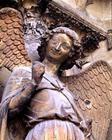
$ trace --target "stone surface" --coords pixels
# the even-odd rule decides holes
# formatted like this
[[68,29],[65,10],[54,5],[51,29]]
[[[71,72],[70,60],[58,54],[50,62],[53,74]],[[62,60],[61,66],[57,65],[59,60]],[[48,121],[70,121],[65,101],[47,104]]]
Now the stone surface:
[[17,11],[13,9],[9,8],[5,8],[0,10],[0,43],[0,60],[2,60],[0,64],[1,67],[4,67],[11,71],[12,71],[15,66],[25,64],[25,65],[29,65],[30,61],[28,57],[27,58],[27,53],[24,46],[23,31],[23,27],[22,18],[21,14]]

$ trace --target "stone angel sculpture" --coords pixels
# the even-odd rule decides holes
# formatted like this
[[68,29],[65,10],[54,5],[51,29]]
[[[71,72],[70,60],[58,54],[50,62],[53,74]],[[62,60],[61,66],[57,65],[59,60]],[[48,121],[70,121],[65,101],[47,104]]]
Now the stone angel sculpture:
[[59,27],[52,30],[52,32],[47,39],[43,41],[45,43],[38,49],[41,59],[42,63],[36,61],[32,66],[32,71],[26,67],[17,69],[13,72],[7,84],[5,91],[5,95],[7,95],[2,102],[0,106],[0,121],[1,131],[0,135],[2,140],[8,139],[11,140],[55,140],[84,140],[88,139],[93,140],[106,140],[111,117],[112,88],[112,74],[110,66],[106,62],[100,61],[95,63],[86,70],[80,74],[76,76],[68,77],[60,77],[63,71],[72,67],[74,61],[78,59],[80,55],[80,51],[81,47],[78,41],[78,35],[72,30],[68,28],[64,27]]

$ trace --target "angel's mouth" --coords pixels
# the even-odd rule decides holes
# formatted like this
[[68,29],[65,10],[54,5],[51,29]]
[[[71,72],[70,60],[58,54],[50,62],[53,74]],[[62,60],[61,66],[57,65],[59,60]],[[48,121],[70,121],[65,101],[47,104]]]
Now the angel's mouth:
[[57,56],[62,54],[62,52],[60,51],[51,50],[50,53],[50,54],[57,55]]

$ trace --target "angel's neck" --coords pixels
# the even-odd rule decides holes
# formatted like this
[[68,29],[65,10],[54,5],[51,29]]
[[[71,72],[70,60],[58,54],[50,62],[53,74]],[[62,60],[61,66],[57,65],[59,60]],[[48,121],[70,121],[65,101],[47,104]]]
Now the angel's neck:
[[60,65],[59,64],[55,64],[46,59],[43,61],[43,64],[45,64],[45,69],[46,73],[47,73],[54,77],[57,77],[58,70]]

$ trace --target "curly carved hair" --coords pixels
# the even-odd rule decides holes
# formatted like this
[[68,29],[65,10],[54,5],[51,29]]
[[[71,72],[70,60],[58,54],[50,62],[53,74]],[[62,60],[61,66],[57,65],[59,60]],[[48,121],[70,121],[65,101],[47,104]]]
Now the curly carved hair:
[[75,65],[76,64],[76,60],[80,58],[81,58],[82,54],[82,47],[80,43],[77,41],[79,40],[78,36],[76,32],[66,27],[58,27],[54,29],[49,32],[48,31],[44,37],[43,36],[41,42],[41,46],[39,46],[38,51],[40,58],[41,63],[44,59],[46,54],[46,47],[48,43],[48,41],[52,38],[53,34],[58,33],[63,33],[67,35],[72,39],[70,40],[73,40],[72,48],[69,53],[67,58],[61,65],[59,69],[60,73],[61,72],[64,70],[72,68],[74,64]]

